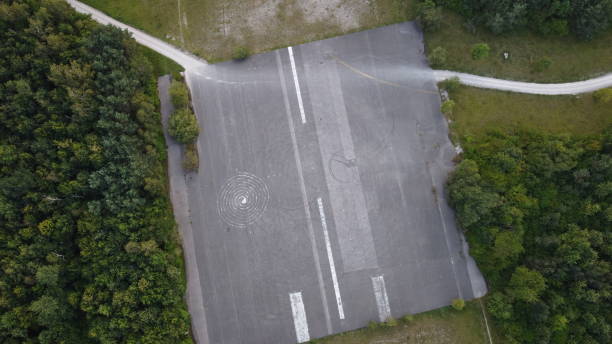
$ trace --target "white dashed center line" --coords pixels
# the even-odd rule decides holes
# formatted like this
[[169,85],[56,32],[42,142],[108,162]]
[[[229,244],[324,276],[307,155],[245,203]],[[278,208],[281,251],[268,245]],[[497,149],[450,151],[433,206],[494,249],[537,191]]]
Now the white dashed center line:
[[333,285],[340,319],[345,319],[342,301],[338,282],[334,260],[330,242],[326,219],[322,199],[318,198],[317,200],[324,236],[328,258],[330,267]]
[[301,92],[298,78],[297,73],[292,47],[289,47],[288,49],[293,77],[296,90],[299,108],[302,123],[304,124],[306,123],[306,119],[303,104]]
[[292,311],[297,341],[299,343],[308,342],[310,339],[308,325],[304,306],[301,292],[289,293]]
[[379,320],[382,322],[386,321],[391,315],[391,312],[387,293],[385,285],[384,276],[380,275],[382,276],[371,277],[375,296],[379,315]]

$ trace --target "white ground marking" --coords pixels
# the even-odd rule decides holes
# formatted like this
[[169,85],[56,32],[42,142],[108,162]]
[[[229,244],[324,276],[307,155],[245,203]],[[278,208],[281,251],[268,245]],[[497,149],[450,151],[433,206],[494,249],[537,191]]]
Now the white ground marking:
[[333,285],[340,319],[345,319],[342,301],[338,282],[334,260],[330,242],[326,219],[322,199],[318,198],[317,200],[319,211],[320,216],[323,229],[328,258],[330,267]]
[[291,303],[292,312],[296,334],[297,342],[300,343],[306,342],[310,340],[308,325],[304,306],[301,292],[296,292],[294,293],[290,293],[289,295]]
[[280,81],[286,113],[288,120],[294,154],[303,202],[304,210],[305,211],[309,237],[317,274],[317,278],[322,301],[328,334],[332,334],[332,327],[325,287],[320,264],[320,259],[316,243],[310,210],[303,173],[303,167],[301,161],[300,155],[295,132],[295,128],[288,98],[287,89],[279,51],[277,49],[276,54],[277,66],[280,77]]
[[391,315],[391,312],[387,293],[385,285],[384,276],[382,275],[380,276],[376,276],[371,278],[377,305],[379,316],[379,320],[382,322],[386,321]]
[[297,95],[299,108],[302,122],[304,124],[306,123],[306,119],[304,111],[303,103],[302,98],[297,72],[294,59],[293,51],[292,47],[289,47],[288,50],[292,69],[293,77]]
[[269,190],[264,180],[248,172],[241,172],[229,178],[220,189],[217,196],[217,210],[220,217],[223,221],[232,226],[239,228],[246,228],[261,218],[266,211],[269,200]]

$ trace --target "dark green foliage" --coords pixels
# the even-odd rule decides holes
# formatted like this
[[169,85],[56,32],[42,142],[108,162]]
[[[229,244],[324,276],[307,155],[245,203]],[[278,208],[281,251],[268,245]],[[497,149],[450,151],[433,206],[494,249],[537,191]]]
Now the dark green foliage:
[[458,311],[460,311],[464,309],[465,307],[465,302],[463,299],[459,298],[457,299],[453,299],[451,303],[452,308]]
[[241,46],[235,49],[232,55],[232,58],[235,60],[241,61],[246,59],[250,54],[249,50],[245,47]]
[[457,77],[453,77],[439,83],[439,86],[443,89],[449,92],[452,92],[457,90],[461,86],[461,82],[459,78]]
[[391,316],[390,317],[386,319],[386,321],[382,324],[386,327],[396,327],[398,324],[398,320]]
[[455,106],[455,102],[452,100],[447,100],[443,102],[441,106],[441,112],[446,115],[450,115],[452,112]]
[[593,94],[594,99],[598,102],[605,103],[612,103],[612,88],[605,88],[595,91]]
[[127,33],[111,27],[101,27],[71,9],[63,0],[5,1],[0,3],[0,342],[9,344],[24,343],[189,343],[189,319],[183,299],[184,289],[181,260],[174,234],[174,222],[165,190],[165,150],[155,105],[155,84],[150,65]]
[[197,171],[199,166],[199,160],[197,148],[196,144],[189,144],[185,146],[184,158],[182,162],[183,168],[187,171]]
[[[199,127],[195,116],[190,107],[189,92],[185,83],[177,80],[173,80],[169,90],[171,101],[176,109],[169,119],[168,128],[169,133],[177,142],[184,144],[192,144],[197,138],[199,134]],[[188,148],[185,153],[183,164],[187,170],[194,170],[197,163],[197,151]],[[196,145],[191,145],[192,148]]]
[[474,45],[473,46],[471,52],[472,58],[475,60],[480,60],[489,57],[490,52],[490,48],[488,44],[484,43],[479,43]]
[[421,26],[424,31],[433,31],[438,30],[440,26],[443,18],[442,15],[442,8],[438,7],[433,0],[426,0],[416,5],[416,17]]
[[197,138],[199,133],[199,129],[198,124],[196,118],[192,112],[188,109],[179,109],[172,114],[169,120],[168,130],[170,135],[180,143],[186,144],[193,143]]
[[552,64],[552,60],[546,57],[542,58],[535,63],[533,67],[535,72],[542,72],[548,69]]
[[171,84],[169,91],[170,97],[174,107],[178,109],[186,108],[190,105],[189,98],[189,93],[186,85],[182,82],[174,80]]
[[459,221],[466,232],[471,251],[488,281],[491,293],[487,299],[487,308],[511,343],[607,343],[611,341],[612,278],[611,261],[612,218],[609,214],[612,207],[612,129],[600,137],[576,138],[521,132],[514,134],[493,133],[464,143],[464,158],[450,179],[448,187],[451,204],[456,210]]
[[495,33],[502,33],[524,28],[530,28],[543,34],[564,35],[571,31],[577,36],[584,39],[590,39],[610,28],[612,21],[612,0],[467,0],[438,0],[437,2],[464,15],[472,22],[483,25]]
[[428,55],[428,59],[430,64],[432,68],[441,68],[446,64],[447,56],[447,50],[442,47],[437,47],[432,50],[432,52]]

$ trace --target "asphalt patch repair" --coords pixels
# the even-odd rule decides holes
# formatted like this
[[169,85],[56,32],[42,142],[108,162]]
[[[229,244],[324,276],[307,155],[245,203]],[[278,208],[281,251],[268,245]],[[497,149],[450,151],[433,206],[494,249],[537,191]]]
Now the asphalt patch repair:
[[203,323],[210,343],[295,343],[366,326],[368,322],[422,312],[451,304],[453,298],[471,299],[487,292],[484,282],[467,251],[443,192],[455,151],[448,138],[447,125],[439,110],[440,101],[434,79],[423,55],[422,35],[414,23],[404,23],[255,55],[243,61],[216,64],[189,71],[187,76],[201,129],[198,145],[200,156],[199,173],[187,175],[188,200],[202,300],[206,315]]

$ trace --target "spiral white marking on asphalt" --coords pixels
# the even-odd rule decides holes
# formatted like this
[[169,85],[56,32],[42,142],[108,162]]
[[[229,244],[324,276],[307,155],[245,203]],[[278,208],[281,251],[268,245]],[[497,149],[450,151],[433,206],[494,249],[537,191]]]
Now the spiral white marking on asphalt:
[[260,218],[266,210],[269,200],[269,191],[265,182],[260,178],[247,172],[241,172],[236,175],[228,179],[219,191],[217,199],[217,207],[218,213],[222,220],[233,227],[244,228],[252,224]]

